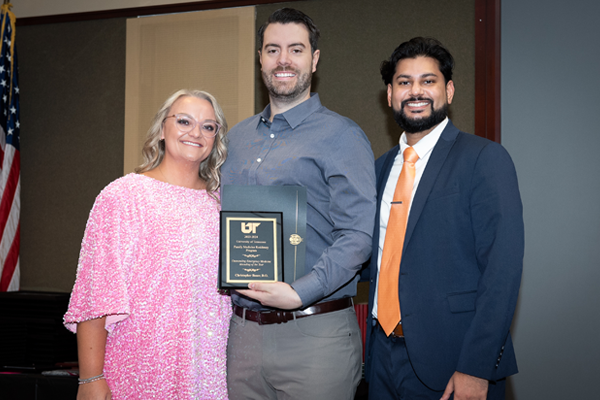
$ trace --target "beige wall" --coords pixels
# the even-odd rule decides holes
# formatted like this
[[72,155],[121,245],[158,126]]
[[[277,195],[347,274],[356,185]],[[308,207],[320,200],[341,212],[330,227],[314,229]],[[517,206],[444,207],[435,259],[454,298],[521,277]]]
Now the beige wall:
[[229,128],[254,114],[254,67],[255,51],[254,42],[255,20],[255,7],[237,7],[217,10],[163,15],[144,18],[131,18],[127,20],[127,48],[125,122],[124,174],[134,172],[135,168],[143,163],[142,149],[147,137],[149,123],[164,100],[176,91],[183,88],[205,90],[215,97],[224,111]]
[[22,18],[75,13],[99,11],[128,8],[153,6],[169,4],[190,3],[207,0],[12,0],[13,7],[12,10],[15,14],[17,18]]

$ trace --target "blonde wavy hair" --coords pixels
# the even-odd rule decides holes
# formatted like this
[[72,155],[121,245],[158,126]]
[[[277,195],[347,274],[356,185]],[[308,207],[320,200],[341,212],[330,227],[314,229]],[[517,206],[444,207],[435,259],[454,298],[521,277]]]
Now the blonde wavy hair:
[[199,173],[199,177],[206,181],[207,185],[206,191],[214,198],[217,199],[215,193],[220,187],[221,181],[220,168],[225,161],[227,154],[227,135],[228,127],[224,113],[214,96],[206,92],[198,90],[193,90],[183,89],[176,92],[165,101],[153,119],[147,134],[147,138],[144,144],[142,151],[144,162],[136,168],[135,172],[139,174],[156,168],[162,162],[165,152],[165,148],[164,141],[160,140],[165,118],[169,115],[171,107],[179,98],[188,96],[206,100],[211,104],[214,110],[217,121],[222,127],[216,136],[211,152],[207,158],[200,164]]

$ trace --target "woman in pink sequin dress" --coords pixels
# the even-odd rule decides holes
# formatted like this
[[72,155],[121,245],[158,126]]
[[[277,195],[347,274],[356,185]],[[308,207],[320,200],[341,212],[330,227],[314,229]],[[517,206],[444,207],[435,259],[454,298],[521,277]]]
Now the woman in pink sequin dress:
[[226,122],[221,108],[210,94],[198,91],[178,91],[165,102],[153,120],[143,151],[145,161],[136,171],[109,184],[99,195],[90,214],[82,244],[76,280],[65,322],[67,328],[77,333],[80,374],[79,399],[226,399],[226,346],[231,307],[229,297],[217,290],[217,276],[219,245],[219,208],[220,167],[226,158]]

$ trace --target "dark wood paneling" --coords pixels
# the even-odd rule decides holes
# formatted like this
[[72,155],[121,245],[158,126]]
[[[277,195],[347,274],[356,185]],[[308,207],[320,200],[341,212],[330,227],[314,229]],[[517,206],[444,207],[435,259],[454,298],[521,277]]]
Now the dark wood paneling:
[[475,9],[476,16],[475,31],[476,52],[475,77],[475,134],[499,143],[501,139],[500,78],[500,10],[501,0],[476,0]]
[[[478,101],[475,97],[475,0],[458,0],[450,2],[441,2],[437,0],[426,0],[416,3],[393,0],[370,0],[368,8],[362,0],[323,0],[319,1],[304,1],[257,7],[257,26],[261,25],[275,9],[285,6],[297,8],[309,15],[321,30],[319,45],[321,53],[317,70],[313,78],[312,90],[318,92],[324,106],[355,121],[366,132],[376,158],[397,144],[402,131],[393,118],[392,112],[387,103],[386,88],[380,76],[380,64],[384,59],[388,59],[398,45],[416,36],[434,37],[442,42],[454,56],[456,63],[453,78],[457,91],[450,109],[450,118],[459,129],[470,133],[474,133],[474,106]],[[261,111],[268,102],[268,95],[260,75],[260,65],[256,62],[255,111]]]
[[69,292],[74,281],[80,245],[89,212],[98,193],[111,181],[122,175],[123,168],[126,34],[126,18],[74,22],[65,24],[36,25],[17,28],[21,110],[21,290]]

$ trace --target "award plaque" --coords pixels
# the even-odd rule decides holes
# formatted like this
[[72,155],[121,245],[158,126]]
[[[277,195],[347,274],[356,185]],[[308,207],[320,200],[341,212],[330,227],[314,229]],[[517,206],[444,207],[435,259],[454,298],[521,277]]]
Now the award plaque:
[[[305,241],[306,233],[306,215],[307,209],[306,188],[298,186],[265,186],[251,185],[247,186],[223,185],[221,194],[222,219],[238,216],[257,218],[271,218],[272,212],[281,216],[281,244],[278,253],[282,261],[280,272],[276,280],[291,283],[304,274],[306,245]],[[220,277],[225,279],[229,270],[231,274],[232,263],[227,264],[227,251],[231,254],[238,249],[230,249],[226,244],[229,237],[231,247],[232,230],[228,232],[222,221],[221,240],[221,254]],[[271,281],[271,275],[265,272],[268,276],[245,277],[239,282],[228,283],[223,279],[219,279],[219,285],[223,285],[222,288],[227,288],[234,284],[238,287],[247,287],[247,282],[258,281]],[[260,222],[259,228],[265,228],[262,221],[244,221],[246,224]],[[260,275],[256,271],[254,275]],[[236,280],[234,275],[231,279]],[[236,260],[241,259],[236,256]],[[243,257],[249,259],[253,257]]]
[[221,211],[221,267],[219,271],[219,288],[247,288],[249,282],[275,282],[283,280],[282,256],[282,212],[251,212]]

